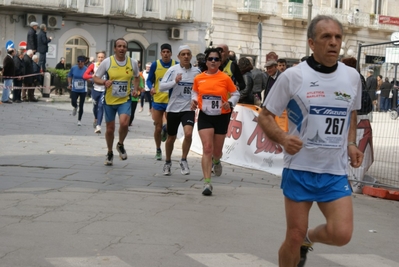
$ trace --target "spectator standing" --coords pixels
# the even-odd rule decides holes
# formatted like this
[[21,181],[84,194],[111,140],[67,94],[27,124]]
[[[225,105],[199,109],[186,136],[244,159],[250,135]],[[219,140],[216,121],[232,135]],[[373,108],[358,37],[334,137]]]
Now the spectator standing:
[[148,86],[147,81],[148,76],[151,66],[151,62],[147,62],[149,63],[146,63],[146,68],[142,73],[145,83],[145,87],[143,92],[141,92],[140,99],[140,107],[139,112],[140,114],[143,110],[145,99],[149,104],[149,110],[148,115],[151,115],[152,107],[152,97],[150,91],[151,90]]
[[381,89],[380,98],[380,111],[382,112],[386,112],[391,109],[391,98],[389,97],[392,89],[393,89],[393,84],[390,83],[388,77],[385,77],[385,81],[381,84],[380,91]]
[[[11,77],[15,76],[15,64],[13,58],[15,54],[15,49],[13,48],[8,48],[7,50],[7,54],[3,60],[3,76],[6,77]],[[4,103],[10,104],[14,103],[9,99],[10,94],[13,84],[13,78],[4,78],[4,86],[2,94],[1,102]]]
[[40,70],[40,66],[38,65],[39,59],[38,55],[33,55],[32,59],[33,63],[33,73],[39,75],[34,76],[33,82],[34,84],[34,86],[38,86],[42,85],[42,79],[43,75]]
[[45,72],[46,70],[46,54],[48,51],[48,43],[51,42],[52,38],[51,37],[47,37],[47,28],[45,24],[41,24],[40,27],[40,31],[38,35],[37,42],[38,42],[37,47],[37,49],[39,53],[39,67],[40,65],[42,71]]
[[[25,75],[24,53],[24,50],[25,49],[21,48],[18,50],[18,54],[14,56],[13,61],[14,59],[15,71],[15,76],[19,76],[16,78],[14,78],[13,85],[14,83],[13,94],[13,102],[16,103],[21,103],[21,93],[24,80],[21,76]],[[24,95],[22,95],[22,99],[26,102],[26,97],[24,100]],[[25,94],[27,89],[23,89]]]
[[56,69],[60,69],[65,70],[65,58],[63,57],[61,57],[60,62],[58,62],[55,68]]
[[376,98],[376,111],[380,111],[381,103],[381,90],[380,88],[383,82],[383,77],[382,75],[378,75],[377,77],[377,81]]
[[[37,102],[38,100],[34,97],[34,93],[35,89],[31,88],[35,86],[33,82],[35,77],[33,76],[29,76],[24,78],[24,86],[27,87],[31,87],[27,89],[23,89],[26,91],[22,93],[22,97],[26,99],[26,92],[27,94],[27,101],[32,102]],[[34,64],[32,59],[33,55],[33,51],[31,50],[27,50],[23,58],[23,60],[25,68],[25,75],[29,75],[34,74],[34,70],[33,67]]]
[[281,73],[277,68],[277,62],[273,60],[266,62],[265,66],[267,74],[267,78],[266,87],[264,93],[263,104],[272,87],[276,81],[278,77]]
[[243,90],[240,91],[240,97],[238,103],[247,104],[253,105],[254,104],[253,83],[254,85],[253,78],[251,71],[252,69],[253,71],[253,67],[249,59],[245,57],[242,58],[240,58],[238,62],[238,66],[245,82],[246,86]]
[[280,73],[284,72],[287,68],[287,61],[284,59],[278,59],[277,62],[277,68],[280,72]]
[[373,76],[374,72],[374,70],[370,69],[367,72],[366,84],[367,90],[371,99],[373,103],[373,109],[375,112],[377,103],[376,98],[377,81],[376,77]]
[[254,104],[256,105],[260,105],[261,103],[262,96],[261,95],[262,91],[265,90],[267,81],[267,77],[265,73],[261,70],[260,69],[255,67],[254,65],[253,58],[251,57],[247,57],[253,67],[251,71],[253,83],[252,91],[254,95]]
[[30,25],[30,27],[27,34],[27,45],[26,49],[29,50],[29,49],[33,51],[33,53],[36,53],[38,48],[38,38],[36,32],[39,24],[36,22],[31,22]]

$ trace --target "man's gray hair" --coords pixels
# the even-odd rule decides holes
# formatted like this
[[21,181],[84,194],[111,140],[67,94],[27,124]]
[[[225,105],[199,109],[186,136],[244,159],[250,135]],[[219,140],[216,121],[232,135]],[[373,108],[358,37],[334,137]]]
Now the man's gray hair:
[[33,54],[33,50],[30,49],[26,51],[26,53],[28,56],[32,56]]
[[329,21],[334,21],[340,28],[342,34],[343,32],[343,27],[341,22],[334,17],[333,16],[323,15],[316,15],[318,16],[314,17],[308,27],[307,32],[307,37],[308,39],[312,39],[314,40],[316,36],[316,27],[317,23],[324,20]]
[[46,24],[41,24],[40,27],[41,30],[45,30],[47,28]]
[[35,61],[39,59],[40,58],[36,55],[33,55],[32,60]]

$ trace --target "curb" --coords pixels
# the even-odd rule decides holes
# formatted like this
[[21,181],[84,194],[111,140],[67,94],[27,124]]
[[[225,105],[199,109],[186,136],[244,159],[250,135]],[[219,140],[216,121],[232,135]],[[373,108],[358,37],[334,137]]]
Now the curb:
[[383,188],[377,188],[370,186],[364,186],[362,190],[362,192],[363,194],[375,197],[384,199],[393,200],[399,201],[399,191],[385,189]]

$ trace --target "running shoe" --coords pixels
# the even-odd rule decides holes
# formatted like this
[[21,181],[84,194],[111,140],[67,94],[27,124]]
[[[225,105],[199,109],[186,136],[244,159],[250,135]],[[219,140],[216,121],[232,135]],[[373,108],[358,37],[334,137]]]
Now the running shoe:
[[80,126],[82,125],[80,120],[79,122],[78,120],[77,125]]
[[140,108],[139,111],[140,114],[143,110],[143,108]]
[[159,161],[162,160],[162,152],[159,148],[159,150],[157,150],[155,157],[155,159]]
[[222,170],[222,165],[220,161],[218,164],[214,164],[213,166],[213,170],[212,171],[215,175],[216,176],[221,176],[222,172],[223,168]]
[[212,192],[213,188],[211,184],[212,183],[205,183],[203,189],[202,194],[206,196],[208,196],[212,195]]
[[163,169],[163,174],[165,175],[169,175],[167,176],[171,175],[171,168],[172,164],[170,163],[165,163]]
[[183,175],[187,175],[190,174],[190,168],[189,170],[188,162],[185,160],[181,160],[180,162],[181,172]]
[[112,152],[108,152],[106,156],[106,158],[104,164],[104,165],[108,166],[112,166],[113,164],[113,154]]
[[98,134],[102,133],[101,132],[101,126],[99,125],[97,125],[94,132]]
[[298,267],[304,267],[306,262],[307,256],[308,251],[313,251],[312,244],[305,242],[304,242],[301,247],[300,250],[300,260],[297,266]]
[[73,108],[72,115],[75,116],[76,116],[77,112],[77,108]]
[[119,144],[119,141],[116,146],[117,151],[119,152],[119,156],[121,160],[126,160],[127,158],[127,154],[123,144]]
[[165,123],[162,127],[161,136],[161,141],[164,142],[167,140],[167,132],[166,125]]

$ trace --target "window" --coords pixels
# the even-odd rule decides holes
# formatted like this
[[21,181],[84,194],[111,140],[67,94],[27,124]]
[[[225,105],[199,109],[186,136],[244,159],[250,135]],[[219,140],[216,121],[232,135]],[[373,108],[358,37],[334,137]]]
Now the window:
[[75,36],[71,38],[66,42],[65,47],[64,53],[66,69],[70,69],[73,65],[77,64],[77,57],[82,55],[87,57],[88,55],[89,48],[88,44],[83,38]]
[[381,14],[381,12],[382,0],[375,0],[374,3],[374,14]]
[[337,8],[342,9],[343,7],[343,0],[335,0],[335,8]]

